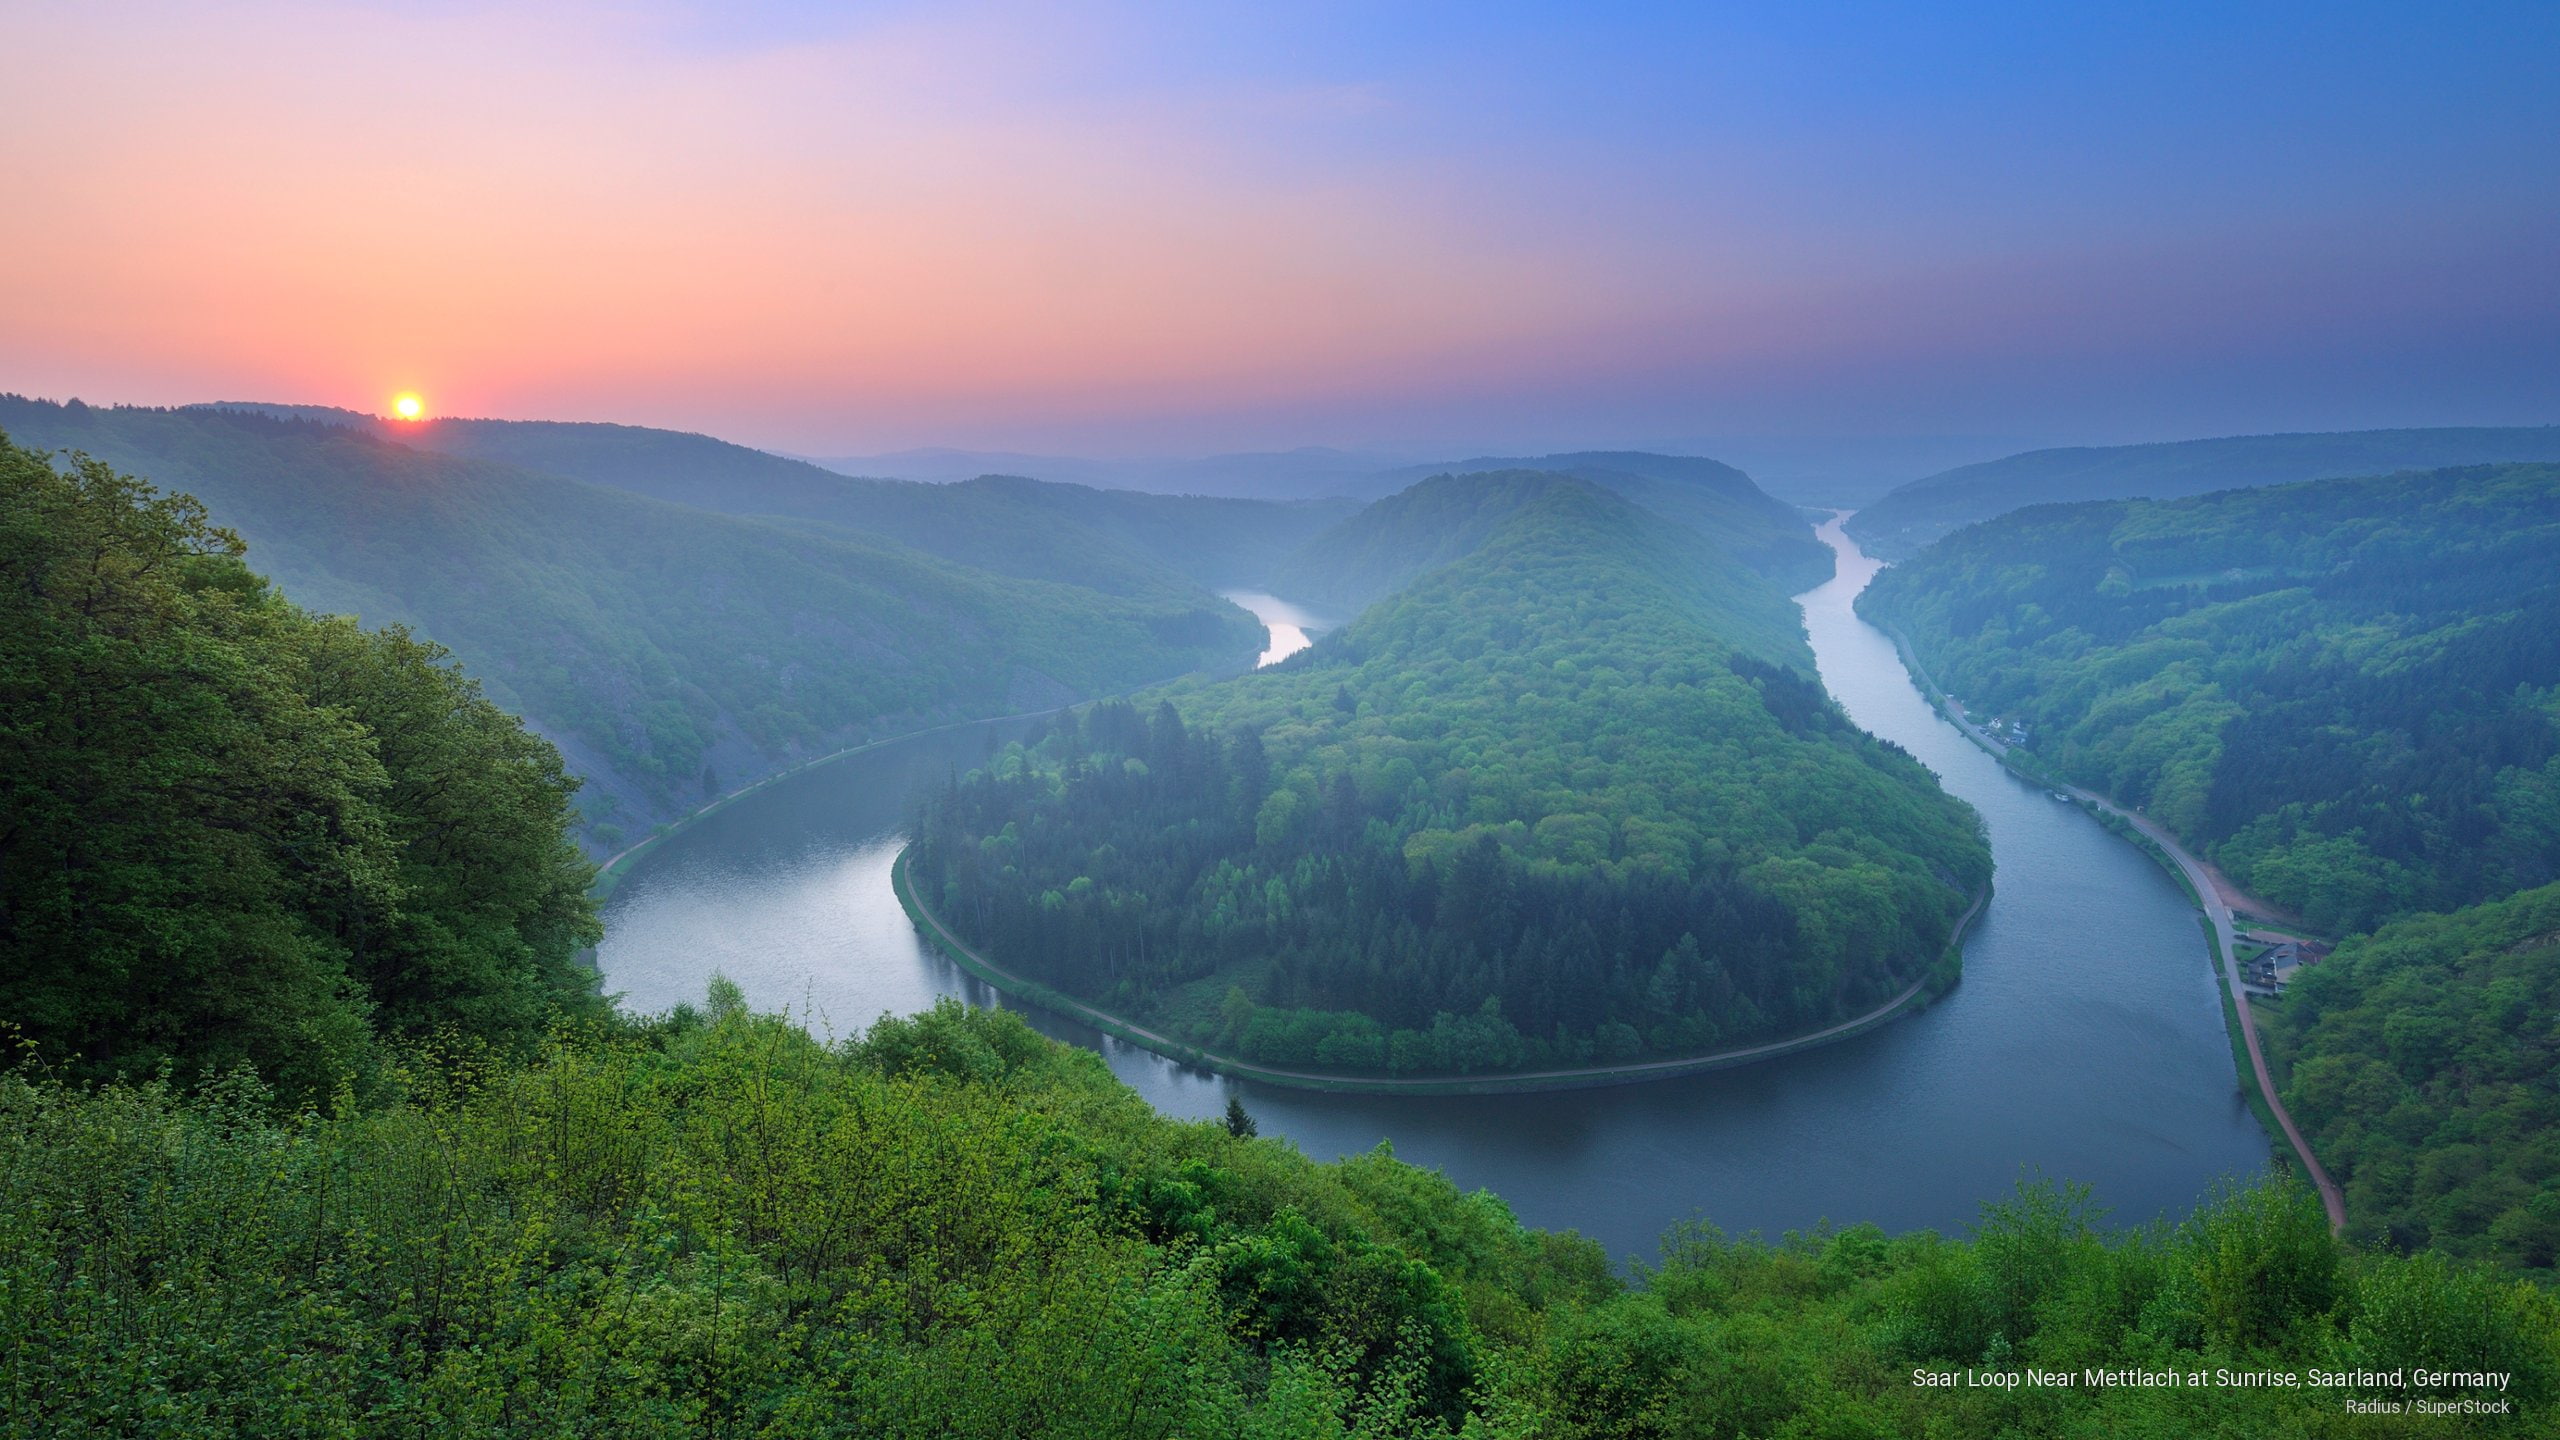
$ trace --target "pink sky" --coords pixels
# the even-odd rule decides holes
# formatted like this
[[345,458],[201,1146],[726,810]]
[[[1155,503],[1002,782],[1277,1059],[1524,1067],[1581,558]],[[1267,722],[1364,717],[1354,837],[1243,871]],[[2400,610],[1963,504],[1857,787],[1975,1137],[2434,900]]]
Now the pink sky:
[[1632,86],[1677,109],[1692,71],[1551,67],[1551,84],[1590,95],[1547,119],[1495,115],[1542,60],[1534,34],[1446,50],[1374,36],[1283,64],[1268,33],[1199,35],[1144,9],[987,5],[893,8],[833,26],[783,8],[741,26],[684,6],[382,7],[260,3],[227,8],[37,4],[0,19],[12,80],[0,94],[0,157],[16,220],[0,230],[0,390],[148,404],[245,397],[379,408],[414,387],[441,413],[625,419],[822,452],[944,442],[1102,448],[1634,438],[1721,429],[2034,427],[2040,415],[2121,430],[2215,428],[2210,394],[2141,368],[2209,344],[2211,365],[2241,364],[2278,323],[2358,352],[2330,390],[2305,385],[2284,344],[2269,362],[2271,423],[2550,418],[2551,383],[2470,389],[2474,413],[2376,381],[2393,354],[2459,342],[2463,323],[2507,347],[2551,309],[2553,290],[2443,280],[2449,261],[2529,266],[2543,232],[2496,236],[2497,187],[2465,191],[2436,236],[2398,220],[2341,248],[2339,184],[2354,225],[2408,212],[2330,175],[2315,205],[2227,204],[2145,175],[2146,202],[2073,190],[2069,166],[1976,194],[1953,145],[1880,115],[1829,129],[1751,103],[1651,124],[1607,110]]

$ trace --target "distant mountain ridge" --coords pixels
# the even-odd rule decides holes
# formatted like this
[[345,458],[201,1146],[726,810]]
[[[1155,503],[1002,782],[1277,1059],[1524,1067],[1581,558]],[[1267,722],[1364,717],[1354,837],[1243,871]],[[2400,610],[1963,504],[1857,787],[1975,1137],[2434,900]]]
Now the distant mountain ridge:
[[613,799],[616,826],[645,825],[795,760],[918,725],[1029,710],[1124,689],[1197,667],[1242,665],[1260,645],[1261,628],[1243,612],[1152,562],[1126,594],[1104,588],[1126,572],[1107,566],[1098,585],[988,573],[872,533],[717,513],[548,473],[406,446],[335,419],[204,409],[171,410],[55,404],[0,396],[0,431],[36,450],[76,449],[208,505],[215,522],[240,531],[285,594],[311,609],[407,623],[453,650],[499,701],[550,736],[592,783],[581,803]]
[[1457,460],[1410,462],[1370,453],[1312,446],[1281,452],[1235,453],[1193,458],[1114,459],[931,447],[899,452],[817,458],[812,461],[838,473],[946,483],[994,475],[1018,475],[1054,482],[1160,493],[1271,499],[1380,498],[1436,474],[1528,469],[1584,474],[1605,470],[1657,479],[1728,485],[1737,477],[1756,491],[1773,494],[1783,489],[1791,501],[1850,493],[1882,494],[1890,480],[1806,479],[1807,455],[1829,457],[1828,470],[1875,469],[1896,453],[1997,454],[1999,449],[1954,442],[1795,443],[1734,441],[1796,477],[1791,485],[1775,487],[1755,474],[1697,452],[1714,448],[1712,442],[1684,442],[1658,450],[1591,450],[1534,455],[1483,455]]
[[[1371,470],[1372,457],[1315,448],[1273,456],[1210,457],[1197,465],[1318,462],[1343,482],[1318,498],[1287,500],[1097,487],[1055,479],[990,473],[940,483],[862,477],[697,434],[607,423],[465,419],[400,422],[333,407],[220,401],[213,406],[353,427],[413,448],[491,460],[730,514],[776,516],[884,536],[963,563],[1008,574],[1060,580],[1129,595],[1162,593],[1163,571],[1209,589],[1261,588],[1320,534],[1355,513],[1361,500],[1381,499],[1435,475],[1535,470],[1588,479],[1701,534],[1792,592],[1815,586],[1831,574],[1831,557],[1796,508],[1765,493],[1746,473],[1712,459],[1634,451],[1584,451]],[[1040,461],[1042,457],[927,450],[911,455]]]
[[2475,464],[2560,461],[2560,425],[2535,427],[2398,429],[2256,435],[2120,446],[2041,449],[1945,471],[1904,485],[1854,515],[1845,528],[1870,552],[1888,560],[1906,558],[1955,529],[2033,504],[2133,498],[2171,499],[2228,489]]
[[1324,498],[1349,494],[1370,477],[1403,461],[1389,456],[1313,446],[1286,451],[1230,453],[1193,458],[1101,458],[933,447],[869,455],[811,457],[814,463],[845,474],[892,476],[906,480],[946,483],[995,474],[1028,476],[1048,481],[1166,494],[1286,500]]
[[493,461],[731,515],[781,517],[885,537],[952,560],[1009,575],[1062,581],[1125,595],[1166,595],[1189,586],[1229,587],[1253,584],[1296,545],[1350,511],[1350,502],[1289,502],[1169,495],[995,475],[952,483],[861,477],[699,434],[609,423],[459,419],[400,422],[331,407],[222,402],[212,407],[302,418],[355,428],[412,448]]

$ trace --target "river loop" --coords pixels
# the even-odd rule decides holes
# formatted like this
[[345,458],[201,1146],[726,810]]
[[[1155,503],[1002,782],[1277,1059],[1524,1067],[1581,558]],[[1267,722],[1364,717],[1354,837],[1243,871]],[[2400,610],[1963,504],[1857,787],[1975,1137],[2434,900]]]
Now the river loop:
[[[2120,1222],[2186,1213],[2218,1183],[2264,1169],[2269,1142],[2240,1095],[2198,914],[2170,876],[2081,811],[2005,770],[1933,711],[1909,682],[1889,640],[1854,616],[1849,604],[1876,569],[1832,522],[1821,533],[1841,557],[1837,578],[1801,597],[1824,682],[1859,724],[1906,747],[1986,817],[1997,862],[1996,894],[1966,940],[1964,981],[1934,1008],[1846,1041],[1756,1065],[1639,1085],[1524,1095],[1416,1097],[1312,1093],[1231,1081],[1035,1010],[1025,1012],[1043,1031],[1102,1052],[1115,1072],[1167,1115],[1211,1118],[1239,1091],[1262,1129],[1325,1159],[1391,1141],[1399,1156],[1500,1194],[1528,1224],[1583,1230],[1623,1257],[1649,1257],[1666,1227],[1690,1218],[1771,1236],[1824,1221],[1960,1231],[2027,1173],[2089,1182]],[[788,1009],[822,1034],[849,1035],[883,1013],[916,1011],[949,994],[979,1005],[1008,1002],[925,946],[891,892],[890,872],[912,795],[979,760],[1024,722],[965,727],[871,748],[767,786],[681,829],[643,855],[609,897],[599,958],[608,988],[642,1011],[700,999],[712,972],[727,974],[757,1008]]]

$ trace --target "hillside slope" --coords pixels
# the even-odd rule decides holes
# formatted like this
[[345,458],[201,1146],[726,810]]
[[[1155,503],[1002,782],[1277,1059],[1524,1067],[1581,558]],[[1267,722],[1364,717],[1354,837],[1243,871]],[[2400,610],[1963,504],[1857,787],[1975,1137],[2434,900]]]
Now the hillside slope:
[[206,501],[217,521],[245,535],[286,594],[309,607],[410,624],[457,653],[502,704],[526,716],[594,782],[584,803],[609,795],[620,808],[603,826],[645,824],[797,758],[920,724],[1063,704],[1200,667],[1243,664],[1262,633],[1247,614],[1161,574],[1131,595],[985,573],[867,534],[818,535],[783,524],[722,516],[547,475],[397,446],[345,427],[223,411],[74,408],[0,397],[0,429],[41,450],[73,448]]
[[2347,1195],[2351,1236],[2405,1250],[2432,1248],[2450,1257],[2483,1258],[2551,1278],[2560,1256],[2560,1050],[2560,883],[2449,914],[2414,917],[2343,945],[2330,958],[2302,972],[2279,1002],[2263,1003],[2272,1052],[2287,1074],[2284,1098]]
[[1767,578],[1788,596],[1819,585],[1832,575],[1832,553],[1814,537],[1809,521],[1796,508],[1765,493],[1744,472],[1709,458],[1626,451],[1588,451],[1513,458],[1481,457],[1449,464],[1408,467],[1375,476],[1368,493],[1385,496],[1442,473],[1463,475],[1528,470],[1569,475],[1617,493],[1639,507],[1705,536]]
[[[1371,1073],[1478,1073],[1679,1053],[1803,1032],[1872,1008],[1927,975],[1990,865],[1972,815],[1906,755],[1855,729],[1820,690],[1794,609],[1772,586],[1700,537],[1585,481],[1534,475],[1495,483],[1524,493],[1481,543],[1273,670],[1175,689],[1152,717],[1106,704],[1017,749],[934,803],[912,858],[917,887],[966,937],[1018,972],[1246,1061]],[[1487,486],[1457,477],[1431,482],[1424,495],[1485,496]]]
[[1270,581],[1273,591],[1335,613],[1355,614],[1426,573],[1457,560],[1482,545],[1519,510],[1554,488],[1576,482],[1551,472],[1516,470],[1437,476],[1362,508],[1309,541],[1275,570]]
[[[1578,489],[1609,486],[1552,471],[1511,470],[1440,475],[1369,505],[1308,542],[1274,573],[1274,591],[1338,614],[1356,614],[1431,573],[1467,557],[1497,537],[1520,513]],[[1695,547],[1688,583],[1712,588],[1719,627],[1726,638],[1773,662],[1811,669],[1802,640],[1800,614],[1781,589],[1758,578],[1721,543],[1690,529],[1683,530]]]
[[586,892],[594,872],[564,839],[574,789],[557,752],[498,709],[443,654],[405,634],[311,616],[277,596],[192,498],[158,494],[96,461],[63,470],[0,436],[0,1020],[20,1058],[81,1079],[168,1074],[192,1081],[248,1065],[299,1101],[326,1101],[338,1084],[372,1085],[389,1060],[383,1041],[437,1036],[522,1053],[563,1013],[603,1011],[581,953],[599,934]]
[[2248,436],[2138,445],[2037,450],[1947,471],[1900,487],[1853,516],[1845,528],[1870,553],[1891,561],[1906,558],[1957,528],[2034,504],[2129,498],[2171,499],[2234,488],[2489,463],[2560,461],[2560,426],[2414,429]]
[[1121,595],[1162,597],[1196,587],[1257,586],[1280,557],[1357,506],[1349,501],[1278,502],[1155,494],[991,475],[945,485],[859,477],[702,435],[620,424],[462,419],[401,423],[330,407],[239,404],[223,406],[347,425],[413,448],[501,463],[732,515],[787,517],[881,537],[999,574],[1064,582]]
[[1861,614],[1904,631],[1927,669],[1977,715],[2026,721],[2033,754],[2063,776],[2141,808],[2210,856],[2245,888],[2335,934],[2365,929],[2395,914],[2465,905],[2560,878],[2560,465],[2516,465],[2313,482],[2166,501],[2110,501],[2029,508],[1965,530],[1881,574],[1858,603]]

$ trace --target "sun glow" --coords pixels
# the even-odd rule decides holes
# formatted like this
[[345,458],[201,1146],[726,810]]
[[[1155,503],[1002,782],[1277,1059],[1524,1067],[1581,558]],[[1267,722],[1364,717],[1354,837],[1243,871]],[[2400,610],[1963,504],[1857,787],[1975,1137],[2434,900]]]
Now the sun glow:
[[403,393],[394,399],[392,409],[399,419],[407,421],[415,421],[420,419],[424,412],[423,400],[416,393]]

